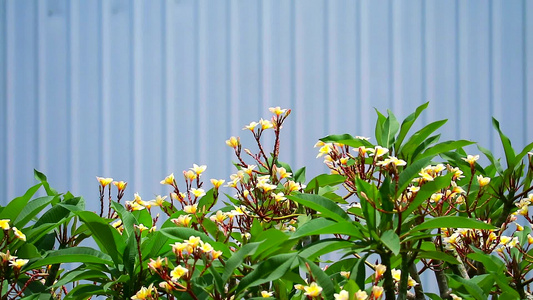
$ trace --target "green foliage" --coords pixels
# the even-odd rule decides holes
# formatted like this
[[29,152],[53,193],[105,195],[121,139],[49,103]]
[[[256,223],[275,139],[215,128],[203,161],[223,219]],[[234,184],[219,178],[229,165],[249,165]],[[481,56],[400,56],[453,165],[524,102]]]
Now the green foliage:
[[[531,229],[532,218],[529,211],[533,196],[531,184],[533,178],[532,143],[517,152],[495,119],[493,123],[505,153],[505,163],[501,163],[490,151],[478,145],[478,149],[491,164],[481,167],[477,155],[468,155],[462,148],[474,143],[466,140],[439,141],[439,130],[447,120],[433,121],[411,135],[411,127],[427,107],[426,102],[400,123],[392,112],[377,113],[374,144],[368,138],[343,134],[324,137],[316,144],[331,174],[321,174],[306,182],[304,166],[296,171],[279,159],[280,129],[291,111],[272,107],[273,118],[246,126],[257,144],[256,151],[243,149],[239,138],[233,137],[226,142],[235,152],[237,171],[226,184],[237,196],[228,196],[225,205],[217,209],[222,180],[211,180],[212,187],[206,191],[201,176],[206,167],[195,165],[184,173],[184,185],[180,186],[172,173],[162,181],[170,190],[168,195],[145,201],[137,193],[132,201],[122,201],[127,183],[99,177],[100,212],[86,211],[84,199],[68,193],[60,194],[50,186],[45,175],[35,170],[36,185],[0,209],[1,241],[0,291],[2,299],[88,299],[96,294],[111,299],[390,299],[424,298],[437,299],[517,299],[530,297],[533,256]],[[423,272],[434,272],[439,284],[439,294],[424,293],[425,287],[417,275]],[[273,131],[275,143],[269,147],[262,142],[262,135]],[[46,196],[35,196],[42,187]]]

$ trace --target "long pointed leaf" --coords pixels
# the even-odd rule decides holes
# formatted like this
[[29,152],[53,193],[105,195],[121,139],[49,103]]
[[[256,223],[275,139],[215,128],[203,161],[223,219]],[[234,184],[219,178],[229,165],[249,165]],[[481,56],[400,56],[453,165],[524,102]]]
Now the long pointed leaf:
[[404,120],[401,125],[399,134],[398,135],[394,146],[395,150],[399,150],[401,145],[403,142],[407,134],[414,123],[423,110],[425,110],[428,106],[429,102],[426,102],[418,107],[415,111],[415,112],[411,114],[406,118]]
[[504,149],[505,157],[506,157],[507,167],[514,170],[515,153],[513,148],[512,147],[510,139],[501,131],[499,122],[494,118],[492,118],[492,122],[494,127],[497,131],[500,137],[501,142]]

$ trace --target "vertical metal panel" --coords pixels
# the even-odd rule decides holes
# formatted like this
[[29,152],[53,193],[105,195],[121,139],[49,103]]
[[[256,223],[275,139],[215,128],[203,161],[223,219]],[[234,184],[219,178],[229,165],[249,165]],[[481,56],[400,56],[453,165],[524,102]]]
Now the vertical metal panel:
[[50,180],[58,190],[66,190],[71,186],[70,161],[70,125],[71,114],[69,96],[70,83],[69,48],[69,30],[68,21],[70,14],[68,7],[69,1],[49,0],[38,2],[38,88],[38,131],[38,169],[46,174],[53,176]]
[[[480,6],[473,2],[459,2],[459,14],[458,18],[459,22],[459,57],[460,61],[458,78],[461,83],[459,94],[459,124],[461,124],[460,132],[458,137],[465,139],[474,140],[484,147],[489,147],[491,139],[492,131],[490,101],[490,79],[489,64],[487,63],[490,59],[489,52],[489,37],[490,33],[489,20],[489,6]],[[486,130],[479,130],[482,128]]]
[[383,111],[392,106],[392,93],[393,79],[391,67],[392,58],[390,54],[391,44],[391,35],[389,22],[392,22],[391,17],[391,2],[387,1],[363,1],[361,8],[361,83],[361,117],[363,121],[362,126],[362,134],[368,136],[373,135],[375,114],[371,112],[375,109]]
[[328,79],[327,68],[325,58],[327,58],[326,46],[327,20],[327,12],[326,1],[313,0],[315,1],[296,1],[295,12],[295,94],[294,117],[296,131],[294,136],[295,144],[293,149],[297,154],[292,164],[299,167],[306,165],[308,174],[316,175],[323,169],[315,164],[308,164],[316,160],[314,153],[309,151],[317,138],[325,135],[327,131],[324,116],[328,115],[328,105],[326,84]]
[[59,189],[69,188],[92,199],[96,196],[94,175],[103,175],[130,181],[130,197],[136,190],[146,197],[161,191],[158,181],[171,172],[179,173],[194,163],[208,164],[210,177],[225,178],[232,172],[232,151],[223,143],[230,135],[241,135],[247,147],[254,148],[250,136],[240,129],[247,123],[269,115],[267,107],[277,105],[294,109],[282,136],[282,159],[298,167],[306,165],[313,175],[325,169],[311,147],[317,139],[327,134],[348,132],[359,135],[372,135],[375,118],[373,107],[383,110],[390,108],[402,118],[423,102],[432,101],[424,122],[449,118],[443,137],[473,139],[501,154],[498,141],[490,125],[491,114],[496,116],[517,148],[532,140],[533,134],[527,123],[529,115],[533,113],[531,59],[533,28],[527,18],[533,8],[529,2],[395,1],[212,1],[174,0],[148,1],[125,0],[99,1],[79,0],[16,1],[6,0],[0,5],[0,114],[0,142],[6,145],[0,151],[0,187],[7,198],[13,198],[33,183],[32,168],[42,168]]
[[8,174],[6,166],[7,160],[7,77],[7,36],[7,1],[0,1],[0,205],[8,201],[7,192],[7,178]]
[[6,165],[7,173],[7,200],[23,193],[29,186],[34,184],[32,173],[34,168],[38,167],[39,140],[38,133],[39,120],[38,105],[39,101],[38,94],[38,50],[37,40],[38,30],[37,3],[33,1],[7,1],[7,16],[7,84],[6,88],[7,94],[7,127],[7,141],[6,145],[7,151]]
[[460,87],[457,79],[459,59],[458,54],[457,28],[458,24],[457,13],[457,2],[453,1],[426,2],[426,49],[427,53],[426,62],[427,67],[426,78],[426,83],[427,99],[432,103],[428,109],[428,121],[434,121],[444,119],[449,120],[441,139],[446,140],[458,137],[458,130],[459,126],[457,113],[459,110],[458,96]]
[[533,15],[533,2],[524,0],[525,5],[523,13],[523,20],[525,24],[524,35],[525,39],[524,46],[524,54],[525,58],[524,63],[524,75],[525,101],[526,109],[524,110],[527,116],[525,119],[526,141],[527,144],[533,142],[533,126],[531,126],[531,121],[530,116],[533,116],[533,55],[530,54],[533,50],[533,21],[530,19]]

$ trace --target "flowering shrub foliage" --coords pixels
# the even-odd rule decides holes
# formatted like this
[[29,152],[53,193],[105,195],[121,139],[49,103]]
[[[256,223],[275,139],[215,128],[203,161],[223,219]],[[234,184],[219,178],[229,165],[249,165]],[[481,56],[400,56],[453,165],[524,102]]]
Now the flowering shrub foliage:
[[[317,144],[318,154],[331,172],[306,181],[304,168],[296,170],[279,160],[281,129],[291,110],[271,107],[272,119],[253,122],[243,128],[255,139],[255,150],[244,149],[239,137],[230,137],[225,143],[234,150],[236,171],[226,179],[210,179],[206,188],[202,175],[208,166],[195,164],[179,176],[169,175],[160,182],[169,188],[169,194],[145,201],[136,193],[132,200],[124,200],[127,183],[98,176],[100,212],[87,212],[83,198],[59,193],[50,187],[45,176],[35,171],[38,184],[0,210],[1,241],[0,246],[0,287],[2,299],[88,299],[96,295],[111,299],[247,299],[254,298],[299,299],[485,299],[489,298],[514,299],[530,297],[531,271],[533,260],[530,207],[533,200],[531,181],[533,176],[532,143],[517,154],[495,120],[494,125],[500,136],[505,154],[505,162],[495,159],[489,150],[477,147],[490,163],[486,168],[478,163],[479,155],[469,155],[462,148],[474,143],[463,140],[439,142],[440,135],[433,135],[446,121],[436,121],[409,135],[412,125],[426,107],[426,102],[400,124],[392,113],[378,115],[374,139],[346,134],[323,137]],[[433,272],[439,290],[438,294],[428,293],[419,275]],[[228,187],[233,193],[219,202],[221,186]],[[264,145],[263,134],[274,134],[274,145]],[[339,260],[323,261],[324,255],[335,252]],[[46,196],[33,198],[39,188],[45,189]],[[83,246],[85,240],[92,241],[97,247]]]

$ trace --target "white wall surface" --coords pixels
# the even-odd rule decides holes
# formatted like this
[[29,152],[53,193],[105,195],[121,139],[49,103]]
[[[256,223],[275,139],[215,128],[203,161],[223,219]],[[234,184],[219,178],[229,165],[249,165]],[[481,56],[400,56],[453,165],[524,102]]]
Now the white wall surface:
[[69,190],[86,198],[90,209],[97,209],[97,175],[129,181],[126,198],[131,198],[137,190],[146,200],[166,191],[158,182],[171,172],[180,173],[195,163],[209,165],[205,178],[227,178],[233,172],[231,150],[224,142],[229,136],[246,135],[241,129],[245,124],[269,116],[268,107],[278,105],[293,110],[283,133],[282,158],[296,167],[307,166],[311,176],[325,170],[312,147],[316,140],[328,134],[339,133],[372,136],[375,119],[374,107],[382,111],[390,109],[402,118],[426,101],[432,102],[421,119],[423,123],[449,118],[441,140],[453,138],[471,139],[501,154],[490,120],[491,116],[498,118],[515,146],[520,147],[533,140],[533,127],[529,124],[533,111],[533,1],[340,1],[164,0],[160,1],[110,0],[0,0],[0,203],[5,204],[34,184],[33,169],[42,170],[59,191]]

